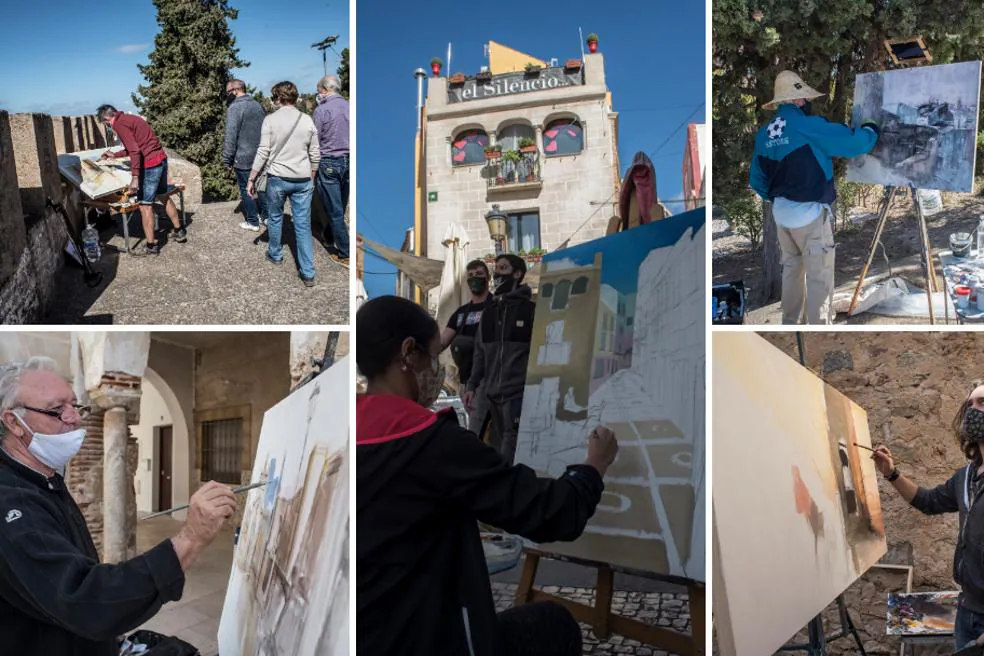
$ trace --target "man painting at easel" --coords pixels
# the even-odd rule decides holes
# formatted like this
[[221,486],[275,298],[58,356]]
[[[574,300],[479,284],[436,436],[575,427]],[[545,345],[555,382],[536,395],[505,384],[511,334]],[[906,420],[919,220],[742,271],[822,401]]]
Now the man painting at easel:
[[885,446],[876,447],[872,456],[879,471],[911,506],[928,515],[958,512],[961,521],[954,557],[953,576],[961,588],[954,631],[955,649],[960,650],[973,645],[984,646],[984,545],[984,503],[978,505],[984,489],[984,459],[981,448],[984,443],[984,383],[975,381],[967,398],[954,417],[951,425],[959,444],[970,463],[960,469],[944,483],[932,489],[924,488],[901,474],[895,464],[891,451]]
[[772,202],[782,256],[782,312],[784,324],[802,324],[804,312],[806,324],[832,324],[831,301],[834,284],[834,243],[831,205],[836,199],[832,157],[856,157],[873,150],[878,139],[879,127],[872,121],[865,121],[859,130],[812,115],[812,100],[824,95],[809,86],[792,71],[782,71],[776,78],[773,99],[762,107],[777,110],[774,118],[758,131],[750,171],[750,186],[765,201]]

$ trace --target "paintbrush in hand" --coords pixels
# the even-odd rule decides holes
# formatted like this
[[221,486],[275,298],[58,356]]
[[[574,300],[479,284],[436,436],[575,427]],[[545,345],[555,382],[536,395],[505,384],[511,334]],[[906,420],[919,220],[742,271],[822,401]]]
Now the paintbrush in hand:
[[[171,514],[177,511],[186,509],[190,507],[190,504],[185,504],[166,510],[158,512],[139,518],[138,522],[141,521],[159,516]],[[230,489],[234,495],[267,485],[269,481],[259,482]]]
[[[870,447],[854,442],[854,446],[863,449],[867,450],[873,453],[876,452],[874,448]],[[893,457],[893,461],[896,465],[899,464],[905,464],[905,462],[901,460],[897,459]]]

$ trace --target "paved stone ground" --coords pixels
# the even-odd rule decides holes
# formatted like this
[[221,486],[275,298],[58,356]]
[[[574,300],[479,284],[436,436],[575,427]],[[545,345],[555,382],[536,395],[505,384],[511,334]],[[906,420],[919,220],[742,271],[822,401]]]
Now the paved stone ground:
[[[105,276],[101,285],[91,290],[84,285],[80,267],[70,263],[59,274],[56,294],[42,323],[57,324],[129,324],[152,325],[183,324],[295,324],[344,325],[349,323],[350,271],[327,258],[327,250],[315,240],[314,247],[317,286],[310,288],[303,287],[294,260],[293,228],[288,220],[285,225],[286,245],[283,265],[273,265],[265,259],[267,232],[254,233],[238,228],[243,216],[234,212],[239,202],[206,203],[188,216],[188,241],[182,245],[159,237],[162,248],[159,256],[131,256],[121,252],[124,244],[120,219],[102,228],[103,255],[96,267]],[[130,221],[131,248],[141,249],[143,245],[139,216]],[[160,229],[171,227],[161,209]]]
[[[615,590],[611,609],[616,614],[681,632],[690,632],[691,626],[687,593],[621,591]],[[616,634],[611,635],[607,640],[599,640],[590,628],[582,623],[583,653],[603,655],[614,654],[625,654],[637,656],[673,656],[671,652],[650,647]],[[594,605],[595,588],[558,586],[544,586],[542,590],[583,604]],[[493,582],[492,586],[497,612],[512,607],[517,588],[516,584]]]

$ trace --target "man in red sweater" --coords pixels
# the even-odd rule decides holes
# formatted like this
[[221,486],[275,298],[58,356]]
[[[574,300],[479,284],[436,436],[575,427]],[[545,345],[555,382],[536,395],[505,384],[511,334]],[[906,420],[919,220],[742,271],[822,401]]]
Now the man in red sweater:
[[[106,151],[100,159],[129,157],[131,161],[131,176],[130,194],[138,196],[143,227],[146,238],[145,254],[159,254],[160,250],[154,230],[154,199],[167,191],[167,155],[157,137],[147,122],[139,116],[126,114],[118,111],[111,105],[101,105],[97,111],[97,120],[111,127],[121,140],[126,150],[115,152]],[[187,240],[186,230],[182,227],[175,204],[168,198],[165,204],[165,210],[173,226],[171,238],[182,243]]]

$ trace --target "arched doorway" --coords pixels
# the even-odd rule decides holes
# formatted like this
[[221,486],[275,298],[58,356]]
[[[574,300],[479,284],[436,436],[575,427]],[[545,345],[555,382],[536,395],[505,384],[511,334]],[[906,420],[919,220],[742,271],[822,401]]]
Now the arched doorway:
[[[190,454],[191,408],[183,408],[175,392],[165,379],[152,368],[148,367],[144,371],[143,396],[141,404],[141,424],[133,429],[141,443],[137,475],[141,488],[138,494],[138,510],[149,512],[158,508],[168,508],[187,503],[190,497],[191,458]],[[161,486],[159,473],[162,465],[160,450],[160,444],[170,444],[170,499],[160,498]],[[183,519],[183,512],[172,515],[176,519]],[[165,431],[160,429],[169,426],[171,430]]]

